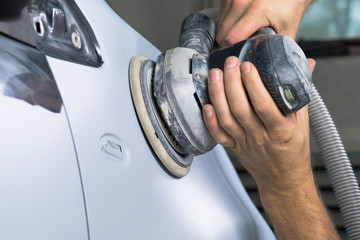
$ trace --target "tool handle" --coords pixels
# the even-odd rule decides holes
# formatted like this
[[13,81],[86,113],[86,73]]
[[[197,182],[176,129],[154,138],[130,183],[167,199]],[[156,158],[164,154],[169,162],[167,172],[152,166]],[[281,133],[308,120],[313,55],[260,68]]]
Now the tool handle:
[[286,36],[276,35],[273,29],[269,28],[263,28],[258,31],[251,37],[247,40],[238,43],[210,54],[209,59],[209,68],[218,68],[222,69],[226,58],[230,56],[237,56],[242,62],[247,61],[251,62],[255,65],[264,84],[279,108],[284,114],[288,114],[298,110],[310,102],[311,98],[311,90],[312,82],[311,73],[304,53],[294,40]]
[[312,78],[307,59],[304,53],[294,40],[286,36],[278,35],[268,35],[264,34],[253,38],[249,44],[250,48],[243,47],[244,52],[240,55],[240,59],[242,62],[249,61],[255,65],[264,84],[276,103],[277,105],[284,114],[288,114],[299,110],[311,101]]

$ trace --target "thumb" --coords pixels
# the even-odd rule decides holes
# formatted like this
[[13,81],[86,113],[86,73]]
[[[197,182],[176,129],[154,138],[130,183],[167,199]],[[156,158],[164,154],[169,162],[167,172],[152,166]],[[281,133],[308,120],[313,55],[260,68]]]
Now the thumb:
[[307,59],[311,73],[313,73],[314,70],[316,65],[316,61],[314,59],[310,58]]
[[268,22],[263,18],[255,17],[255,16],[248,13],[244,16],[234,25],[230,29],[227,33],[222,36],[217,36],[217,39],[221,41],[222,39],[222,42],[217,42],[219,43],[221,47],[225,47],[247,39],[252,35],[258,30],[264,27],[265,27],[269,26],[269,22]]

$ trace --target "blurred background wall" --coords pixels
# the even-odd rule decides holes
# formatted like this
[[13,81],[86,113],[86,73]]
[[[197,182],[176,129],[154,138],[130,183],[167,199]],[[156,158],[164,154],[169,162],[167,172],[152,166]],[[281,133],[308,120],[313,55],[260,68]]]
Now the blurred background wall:
[[189,14],[204,9],[214,7],[220,8],[220,0],[179,0],[175,1],[167,0],[106,0],[113,9],[127,22],[135,29],[162,51],[178,46],[178,39],[182,20]]

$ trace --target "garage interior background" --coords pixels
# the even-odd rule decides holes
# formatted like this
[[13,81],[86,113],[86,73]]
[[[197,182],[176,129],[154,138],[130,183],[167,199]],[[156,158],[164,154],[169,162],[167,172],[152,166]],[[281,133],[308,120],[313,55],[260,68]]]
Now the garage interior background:
[[[337,126],[355,170],[358,179],[360,179],[360,101],[358,97],[360,90],[360,83],[359,79],[360,69],[360,17],[355,15],[356,9],[360,10],[360,3],[352,0],[339,0],[335,4],[334,0],[319,0],[315,3],[322,6],[318,7],[313,4],[314,13],[311,17],[305,15],[303,23],[313,26],[318,26],[318,29],[311,29],[306,26],[301,29],[302,36],[310,36],[301,43],[306,53],[318,62],[313,76],[313,80],[329,109]],[[134,1],[128,0],[107,0],[110,6],[130,25],[139,32],[153,44],[162,51],[178,46],[178,38],[182,21],[188,14],[210,7],[220,7],[220,0],[183,0],[179,1],[159,0],[138,0]],[[311,144],[312,152],[312,160],[317,182],[319,186],[324,200],[343,239],[346,239],[344,226],[340,216],[339,210],[318,151],[313,140]],[[263,211],[254,181],[240,165],[235,163],[237,171],[251,198],[262,213]],[[324,26],[328,27],[327,34],[330,36],[326,39],[318,39],[314,42],[311,36],[316,36],[322,38],[326,35],[322,31],[326,30]],[[335,19],[331,17],[336,15],[344,17]],[[344,34],[344,29],[348,30],[348,35]],[[326,13],[316,12],[321,10]],[[341,35],[335,35],[338,31]],[[316,20],[310,19],[315,16]]]
[[207,8],[220,8],[220,0],[183,0],[179,1],[159,0],[138,0],[134,1],[128,0],[106,0],[109,4],[122,18],[160,50],[164,51],[178,46],[178,39],[182,20],[189,14]]

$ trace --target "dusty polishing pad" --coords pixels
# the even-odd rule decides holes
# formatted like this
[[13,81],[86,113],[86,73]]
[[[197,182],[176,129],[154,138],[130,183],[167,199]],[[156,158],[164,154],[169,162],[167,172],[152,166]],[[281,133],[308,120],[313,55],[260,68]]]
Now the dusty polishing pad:
[[161,121],[161,117],[158,112],[152,91],[153,87],[152,82],[155,69],[155,62],[143,56],[138,55],[131,59],[129,71],[129,76],[131,92],[137,115],[143,130],[153,150],[165,168],[176,177],[183,177],[189,172],[193,157],[193,156],[180,151],[178,145],[172,140],[174,139]]

